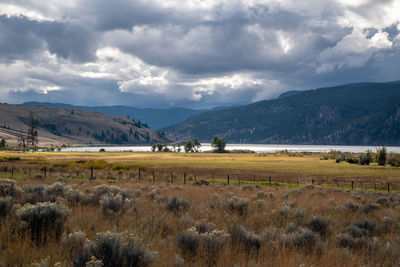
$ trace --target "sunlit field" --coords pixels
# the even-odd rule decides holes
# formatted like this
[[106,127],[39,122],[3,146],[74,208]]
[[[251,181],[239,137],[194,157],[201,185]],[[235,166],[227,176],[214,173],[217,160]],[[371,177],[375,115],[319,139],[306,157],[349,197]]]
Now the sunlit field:
[[368,265],[393,266],[397,264],[400,250],[400,227],[399,223],[400,197],[397,192],[400,168],[388,166],[362,166],[328,160],[318,154],[293,156],[274,154],[227,154],[121,153],[42,153],[2,152],[0,156],[0,266],[130,266],[322,266],[353,266]]
[[[400,189],[400,168],[388,166],[378,166],[375,162],[368,166],[352,164],[345,162],[336,163],[334,159],[322,160],[324,154],[315,154],[296,156],[290,156],[283,154],[241,154],[193,153],[189,154],[179,153],[148,153],[106,152],[89,153],[55,152],[25,153],[19,152],[0,152],[0,158],[19,157],[21,161],[9,162],[0,162],[0,166],[14,166],[16,177],[26,178],[27,167],[31,168],[33,172],[46,166],[50,171],[50,177],[57,178],[61,175],[73,179],[86,178],[90,175],[89,167],[103,161],[99,166],[95,166],[94,175],[103,180],[108,176],[112,175],[129,179],[138,179],[138,173],[136,167],[142,168],[142,177],[153,178],[153,172],[157,181],[164,177],[173,175],[178,180],[182,180],[185,172],[189,176],[195,178],[225,180],[229,174],[232,181],[237,181],[238,177],[243,181],[259,181],[268,182],[270,177],[273,182],[293,184],[309,184],[314,180],[315,184],[349,187],[353,181],[354,187],[364,187],[382,189],[386,190],[388,182],[394,191]],[[132,167],[128,170],[116,172],[112,170],[112,164],[128,165]],[[2,177],[10,177],[10,171],[4,173]],[[86,161],[82,164],[73,164],[77,161]]]

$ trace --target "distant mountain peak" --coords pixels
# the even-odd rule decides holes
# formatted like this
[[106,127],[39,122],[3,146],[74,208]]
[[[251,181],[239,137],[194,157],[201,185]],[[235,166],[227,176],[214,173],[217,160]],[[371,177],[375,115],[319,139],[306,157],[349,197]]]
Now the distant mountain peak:
[[265,100],[242,106],[212,111],[194,116],[179,124],[161,130],[181,140],[197,137],[201,141],[209,141],[215,136],[221,137],[232,143],[288,144],[343,145],[400,145],[400,83],[398,81],[383,83],[357,83],[303,91],[290,91],[283,94],[278,99]]
[[298,90],[290,90],[292,91],[287,91],[281,94],[280,94],[278,98],[283,98],[299,94],[300,93],[302,92]]
[[117,105],[115,106],[76,106],[68,104],[60,103],[55,103],[27,102],[23,105],[36,106],[48,106],[56,108],[71,108],[90,111],[94,111],[100,113],[108,115],[117,116],[128,116],[133,120],[148,124],[151,128],[156,130],[162,128],[179,123],[185,120],[190,117],[201,113],[206,110],[196,110],[184,108],[174,107],[165,109],[147,108],[138,108],[134,107]]

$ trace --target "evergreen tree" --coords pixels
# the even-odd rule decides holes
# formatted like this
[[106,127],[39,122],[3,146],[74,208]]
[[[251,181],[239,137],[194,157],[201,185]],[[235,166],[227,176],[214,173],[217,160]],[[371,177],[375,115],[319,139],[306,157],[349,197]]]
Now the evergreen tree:
[[211,146],[212,146],[214,152],[221,153],[225,152],[226,141],[223,139],[216,136],[215,136],[211,142]]
[[193,152],[193,144],[191,140],[190,140],[186,142],[184,146],[184,149],[186,153]]
[[195,138],[193,144],[194,150],[195,152],[199,152],[200,150],[201,144],[197,138]]
[[3,138],[0,142],[0,150],[5,150],[6,146],[6,140],[4,139]]
[[387,151],[385,146],[383,146],[383,147],[377,150],[377,159],[378,165],[384,166],[386,165],[387,157]]

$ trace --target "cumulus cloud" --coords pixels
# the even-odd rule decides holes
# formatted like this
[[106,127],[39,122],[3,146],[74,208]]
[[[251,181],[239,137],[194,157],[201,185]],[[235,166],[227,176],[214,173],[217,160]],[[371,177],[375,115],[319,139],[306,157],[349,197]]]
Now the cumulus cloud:
[[395,0],[374,1],[370,0],[312,0],[308,1],[292,0],[190,0],[186,1],[168,0],[118,0],[114,1],[98,0],[45,1],[35,0],[0,0],[0,70],[4,77],[0,82],[0,101],[21,102],[29,100],[65,102],[85,105],[103,105],[120,104],[142,106],[183,106],[201,108],[223,105],[242,104],[278,96],[282,91],[308,89],[350,82],[367,81],[382,81],[398,79],[400,44],[400,2]]

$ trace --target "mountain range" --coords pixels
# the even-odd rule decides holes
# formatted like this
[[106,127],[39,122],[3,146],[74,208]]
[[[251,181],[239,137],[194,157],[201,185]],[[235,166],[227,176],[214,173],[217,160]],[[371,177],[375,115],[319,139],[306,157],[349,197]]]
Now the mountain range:
[[34,102],[27,102],[22,105],[37,106],[48,106],[56,108],[71,108],[90,111],[93,111],[113,116],[125,116],[145,124],[147,125],[152,129],[156,130],[172,125],[179,123],[190,117],[201,113],[206,110],[198,110],[183,108],[170,108],[166,109],[146,108],[138,108],[126,106],[97,106],[93,107],[89,106],[76,106],[68,104],[58,103]]
[[195,137],[204,142],[209,142],[215,135],[225,139],[231,143],[298,144],[341,145],[400,145],[400,81],[383,83],[359,83],[305,91],[288,93],[276,99],[261,101],[247,105],[205,112],[190,118],[179,124],[160,129],[167,134],[182,140],[190,139]]
[[0,139],[5,138],[9,144],[16,144],[21,136],[26,137],[28,129],[31,125],[31,119],[32,117],[39,137],[39,145],[60,144],[150,144],[158,142],[168,143],[175,140],[154,131],[137,121],[132,120],[124,116],[111,116],[95,112],[78,109],[68,108],[57,108],[46,106],[36,106],[18,105],[0,104]]
[[[217,107],[210,110],[194,110],[182,108],[158,109],[121,106],[104,106],[98,107],[76,106],[66,104],[29,102],[24,105],[0,105],[0,127],[0,131],[10,128],[16,130],[27,128],[27,117],[32,111],[38,115],[38,125],[44,137],[50,134],[50,140],[61,142],[80,143],[112,143],[139,144],[159,142],[181,141],[196,138],[203,142],[208,142],[215,136],[221,137],[232,143],[290,144],[343,145],[400,145],[400,81],[381,83],[358,83],[304,91],[289,91],[282,94],[277,98],[240,106],[229,106]],[[151,130],[150,127],[157,129],[158,133]],[[43,115],[50,112],[51,116]]]

